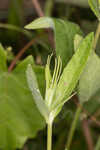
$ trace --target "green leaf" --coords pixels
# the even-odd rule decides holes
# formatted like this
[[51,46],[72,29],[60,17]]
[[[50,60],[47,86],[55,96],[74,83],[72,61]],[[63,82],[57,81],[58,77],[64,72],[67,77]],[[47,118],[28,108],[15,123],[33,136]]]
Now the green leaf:
[[35,67],[34,58],[33,60],[32,56],[28,56],[26,60],[25,58],[22,62],[21,60],[21,64],[20,62],[14,70],[13,73],[20,73],[18,72],[23,73],[27,70],[26,69],[28,64],[29,64]]
[[99,21],[100,19],[100,1],[98,0],[88,0],[88,2],[90,6],[90,7],[98,19]]
[[[23,6],[23,0],[16,0],[18,1],[14,0],[10,0],[9,2],[8,15],[8,23],[11,30],[7,30],[7,33],[10,40],[14,39],[15,40],[17,41],[19,36],[19,34],[20,33],[16,32],[12,31],[12,28],[14,28],[17,30],[18,29],[19,31],[20,29],[20,28],[17,28],[17,29],[16,28],[17,27],[22,27],[23,25],[24,20],[23,17],[23,8],[22,10]],[[23,32],[23,31],[20,31],[22,32]],[[24,29],[21,29],[22,30]]]
[[[31,56],[30,56],[23,61],[16,67],[12,73],[2,72],[0,75],[0,121],[0,149],[5,150],[5,149],[9,150],[13,150],[17,148],[22,148],[23,144],[25,143],[26,139],[35,137],[38,131],[44,127],[45,123],[42,117],[37,109],[30,91],[27,85],[27,82],[25,72],[28,64],[32,64],[33,67],[36,72],[37,72],[36,66],[35,66]],[[43,72],[43,68],[40,69],[38,68],[40,70],[38,75],[38,73],[35,74],[38,76],[38,80],[41,81],[41,73],[43,77],[44,76]],[[45,79],[43,78],[42,78],[43,81]],[[39,82],[40,84],[42,83],[40,82]]]
[[84,72],[83,72],[79,81],[78,92],[80,102],[83,103],[89,100],[100,88],[100,59],[94,52],[89,58],[88,62],[84,70]]
[[84,109],[87,110],[88,110],[89,115],[92,115],[97,112],[98,109],[99,111],[100,105],[100,89],[95,93],[96,94],[92,96],[88,101],[83,104]]
[[27,29],[33,29],[48,28],[52,28],[54,31],[55,41],[56,51],[56,55],[61,57],[63,63],[63,67],[65,66],[72,56],[74,51],[74,38],[75,34],[82,34],[82,33],[78,25],[75,24],[68,21],[64,21],[60,19],[54,19],[47,17],[42,17],[38,19],[37,19],[28,25],[24,27]]
[[62,74],[56,90],[56,92],[52,105],[52,110],[56,109],[59,104],[63,105],[62,104],[62,101],[63,103],[65,99],[69,99],[68,98],[72,92],[76,85],[85,66],[92,49],[93,43],[93,33],[90,34],[83,40],[75,54],[74,54],[72,58],[68,64],[65,68]]
[[32,69],[31,65],[28,65],[27,71],[26,72],[28,84],[33,96],[35,102],[40,112],[44,117],[46,121],[48,120],[49,112],[47,107],[46,106],[42,97],[39,89],[38,86],[37,80],[35,74]]
[[7,67],[6,60],[7,62],[6,52],[1,44],[0,45],[0,72],[5,71],[7,71]]
[[29,64],[33,66],[32,68],[33,68],[37,76],[38,84],[39,82],[39,88],[42,94],[43,97],[45,93],[45,85],[44,87],[45,81],[45,72],[44,67],[38,66],[34,64],[34,60],[33,60],[32,56],[28,56],[27,59],[24,60],[19,64],[17,66],[14,70],[13,72],[19,74],[19,71],[21,76],[22,74],[21,78],[23,79],[23,75],[26,71],[28,63]]

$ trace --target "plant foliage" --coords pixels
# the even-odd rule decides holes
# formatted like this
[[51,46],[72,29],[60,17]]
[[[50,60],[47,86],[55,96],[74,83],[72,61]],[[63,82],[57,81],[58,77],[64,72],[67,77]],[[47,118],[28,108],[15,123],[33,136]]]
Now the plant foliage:
[[[31,64],[33,67],[37,76],[38,80],[40,84],[39,85],[40,89],[43,89],[44,85],[44,83],[39,81],[44,80],[44,69],[40,67],[35,66],[32,56],[27,57],[27,58],[17,65],[15,69],[11,72],[13,73],[8,73],[7,64],[7,58],[6,53],[3,47],[0,44],[0,119],[0,149],[5,150],[13,150],[17,148],[21,148],[25,142],[27,138],[31,138],[36,136],[37,132],[42,129],[45,125],[43,119],[37,109],[35,105],[29,89],[27,85],[25,72],[28,64]],[[40,91],[43,93],[43,90]]]
[[[54,119],[60,111],[65,102],[68,101],[69,98],[76,85],[83,70],[85,66],[92,49],[93,43],[93,33],[91,33],[84,39],[83,40],[76,51],[76,52],[71,59],[61,74],[61,61],[59,56],[58,59],[55,60],[55,67],[54,71],[53,76],[51,75],[50,68],[50,56],[48,59],[45,71],[46,71],[46,89],[45,100],[43,100],[39,90],[35,75],[30,66],[28,66],[27,72],[27,76],[28,84],[32,92],[34,98],[38,108],[48,124],[54,120]],[[53,21],[51,22],[52,19],[43,17],[43,18],[38,19],[26,26],[26,28],[33,29],[48,27],[49,27],[50,22],[53,27]],[[58,44],[59,40],[58,41],[57,39],[56,44]],[[62,39],[62,45],[64,41]],[[62,49],[60,51],[64,49],[63,46]],[[59,22],[59,20],[56,21]]]

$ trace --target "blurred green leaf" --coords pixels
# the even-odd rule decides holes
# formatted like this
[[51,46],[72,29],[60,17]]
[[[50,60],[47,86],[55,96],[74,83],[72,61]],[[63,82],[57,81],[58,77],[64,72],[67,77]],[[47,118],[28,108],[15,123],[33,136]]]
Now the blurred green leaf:
[[100,106],[100,88],[95,94],[95,95],[91,97],[88,101],[84,103],[84,106],[83,106],[85,110],[88,110],[88,112],[91,116],[92,115],[98,110],[99,110]]
[[0,72],[3,71],[7,71],[6,57],[6,52],[1,44],[0,45]]
[[78,92],[80,102],[83,103],[89,100],[100,88],[100,59],[94,52],[89,58],[89,59],[83,73],[82,73],[81,77],[79,81]]
[[[28,64],[31,64],[36,72],[37,77],[38,75],[38,80],[41,85],[41,77],[42,75],[44,78],[44,69],[39,67],[40,68],[36,67],[34,64],[33,59],[31,56],[29,56],[16,67],[12,73],[3,72],[4,71],[2,67],[2,73],[0,75],[0,121],[0,149],[5,150],[5,149],[9,150],[13,150],[17,148],[21,148],[26,140],[27,138],[31,138],[35,137],[38,131],[43,128],[45,124],[42,117],[41,116],[34,103],[33,98],[29,89],[27,85],[26,77],[25,72]],[[39,72],[38,73],[37,68],[39,69]],[[43,78],[42,78],[43,81],[45,79]],[[1,50],[0,53],[1,55]]]
[[8,23],[11,24],[19,26],[22,24],[22,6],[23,0],[16,0],[18,1],[14,0],[11,0],[10,3],[10,7],[8,17]]
[[58,3],[64,3],[66,7],[66,4],[71,4],[79,7],[88,8],[88,0],[54,0]]
[[100,1],[98,0],[88,0],[89,5],[92,10],[100,22]]
[[33,29],[48,28],[52,28],[54,30],[55,38],[56,52],[57,56],[60,56],[62,60],[63,64],[63,68],[66,65],[72,56],[74,51],[74,38],[75,34],[82,34],[82,33],[78,25],[75,24],[68,21],[64,21],[60,19],[54,19],[47,17],[42,17],[38,19],[37,19],[28,25],[24,27],[27,29]]
[[100,137],[99,137],[95,147],[95,150],[100,150]]

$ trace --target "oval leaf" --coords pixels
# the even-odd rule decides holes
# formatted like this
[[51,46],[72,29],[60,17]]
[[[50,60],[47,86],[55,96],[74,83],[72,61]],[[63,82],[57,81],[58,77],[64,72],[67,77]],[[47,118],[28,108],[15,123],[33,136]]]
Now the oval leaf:
[[80,102],[83,103],[89,100],[100,88],[100,59],[94,52],[89,58],[89,59],[83,73],[82,73],[81,77],[79,81],[78,92]]

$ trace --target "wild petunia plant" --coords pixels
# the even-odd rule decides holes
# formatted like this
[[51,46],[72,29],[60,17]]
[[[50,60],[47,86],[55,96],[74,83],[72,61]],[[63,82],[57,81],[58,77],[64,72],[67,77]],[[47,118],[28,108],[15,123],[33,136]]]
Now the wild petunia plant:
[[[39,89],[36,77],[31,65],[28,65],[26,72],[28,84],[33,96],[35,102],[37,106],[37,107],[44,118],[46,122],[48,127],[47,132],[47,150],[51,150],[52,148],[52,125],[55,118],[58,115],[62,108],[65,102],[67,102],[70,98],[72,96],[70,96],[74,89],[86,64],[89,56],[91,54],[93,43],[94,38],[93,33],[91,33],[85,38],[84,38],[73,56],[67,65],[62,72],[62,62],[60,56],[55,59],[55,67],[52,76],[50,69],[50,63],[52,55],[50,56],[48,56],[47,63],[45,67],[45,75],[46,85],[45,98],[43,99]],[[42,17],[35,22],[38,22],[38,20],[41,25],[41,18],[43,22],[44,20],[44,24],[48,24],[49,23],[45,21],[48,21],[47,17]],[[32,27],[31,24],[29,26],[34,29],[33,21],[32,23]]]
[[[54,31],[54,35],[56,56],[54,73],[52,74],[50,70],[51,60],[52,56],[48,56],[47,63],[45,68],[34,64],[32,56],[29,56],[22,61],[20,61],[12,71],[13,72],[8,73],[9,57],[8,49],[4,49],[0,43],[0,119],[0,149],[4,150],[8,150],[21,149],[25,142],[29,138],[34,138],[39,130],[42,130],[45,125],[46,120],[48,127],[48,142],[47,146],[48,150],[51,150],[52,144],[52,125],[56,116],[58,115],[62,108],[64,104],[71,96],[70,96],[74,89],[77,83],[77,95],[79,103],[82,107],[78,107],[74,115],[74,119],[70,125],[70,128],[66,144],[65,144],[67,149],[70,150],[75,131],[81,112],[81,108],[86,106],[85,109],[88,110],[89,116],[99,109],[100,103],[99,99],[100,95],[100,59],[95,51],[90,55],[92,48],[92,41],[93,43],[93,49],[97,51],[99,45],[100,29],[100,0],[88,0],[90,6],[92,10],[96,16],[98,20],[98,26],[95,34],[95,38],[93,38],[93,33],[89,34],[86,38],[84,38],[80,28],[78,25],[67,20],[55,19],[47,17],[44,17],[37,19],[30,24],[26,26],[27,29],[31,29],[50,28]],[[31,34],[22,29],[7,25],[3,25],[4,27],[25,33],[28,37],[32,38]],[[94,149],[100,149],[100,139],[96,133],[95,144],[98,137],[98,141]],[[44,80],[46,80],[46,86],[45,97],[42,97],[41,93],[44,93]],[[26,77],[26,67],[27,69],[27,78],[30,90],[27,86]],[[59,138],[61,138],[59,133],[57,144],[59,147]],[[86,119],[90,119],[86,113]],[[45,120],[45,121],[43,119],[40,115],[41,113]],[[45,79],[44,76],[44,68],[45,70]],[[33,103],[33,98],[36,103]],[[75,49],[75,53],[73,57],[73,54]],[[32,100],[32,93],[34,95]],[[37,108],[38,108],[40,112],[40,114],[37,109]],[[38,83],[36,82],[38,78]],[[30,89],[32,91],[31,95]],[[36,109],[35,104],[37,105]],[[80,140],[81,145],[82,141]],[[43,56],[45,55],[41,53]],[[99,119],[98,117],[95,119]]]

